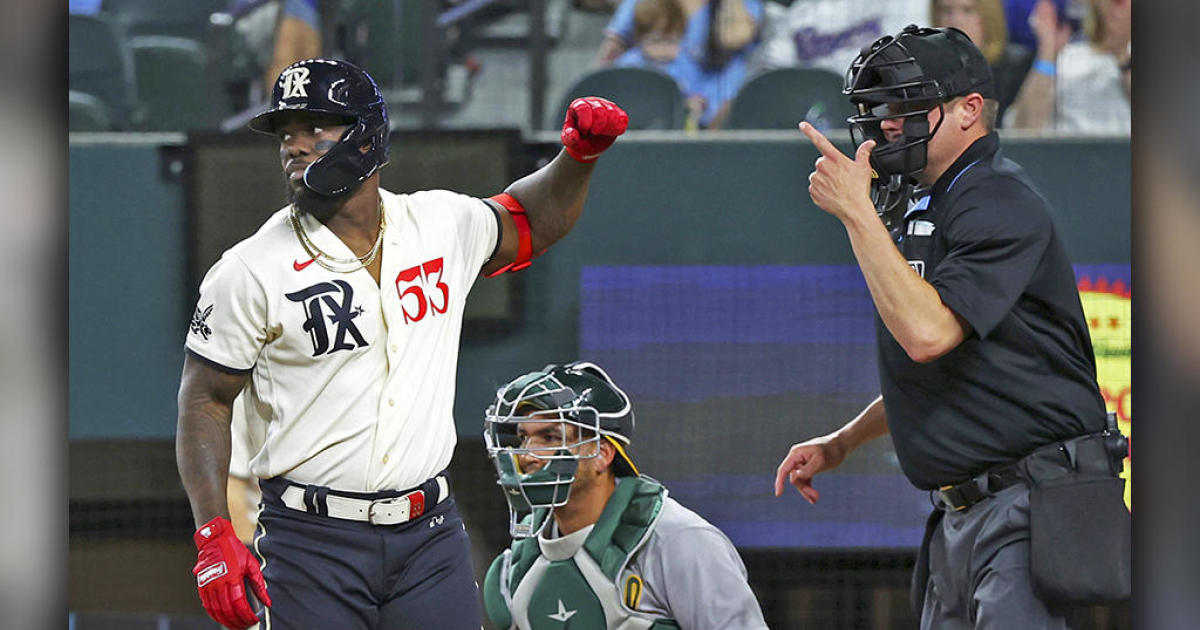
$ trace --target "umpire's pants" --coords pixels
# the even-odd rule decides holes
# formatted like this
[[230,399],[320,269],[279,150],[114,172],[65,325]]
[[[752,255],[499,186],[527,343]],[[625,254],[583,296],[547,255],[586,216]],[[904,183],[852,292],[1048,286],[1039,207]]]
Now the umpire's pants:
[[467,533],[452,497],[433,505],[421,516],[404,524],[383,526],[317,515],[285,507],[278,496],[286,485],[273,480],[262,480],[263,500],[255,546],[262,558],[262,570],[273,605],[262,614],[261,630],[337,629],[342,630],[477,630],[481,627],[478,588],[473,576]]
[[1030,573],[1029,516],[1029,487],[1023,483],[1018,483],[961,512],[947,511],[933,531],[929,543],[929,579],[926,585],[921,621],[921,630],[1004,629],[1038,630],[1070,628],[1071,607],[1049,607],[1033,593]]

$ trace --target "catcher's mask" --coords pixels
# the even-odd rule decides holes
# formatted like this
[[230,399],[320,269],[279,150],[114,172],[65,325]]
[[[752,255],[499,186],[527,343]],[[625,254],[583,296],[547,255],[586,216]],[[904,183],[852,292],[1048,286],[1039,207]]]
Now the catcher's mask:
[[[908,25],[898,35],[882,37],[863,49],[847,70],[843,92],[858,111],[848,119],[852,140],[856,146],[868,139],[877,141],[869,160],[882,181],[888,181],[892,176],[913,177],[925,168],[927,161],[927,144],[941,126],[944,114],[931,130],[927,114],[953,98],[977,91],[986,99],[996,99],[996,92],[990,67],[980,51],[964,33],[954,28],[927,28]],[[902,136],[890,143],[880,126],[883,120],[902,118]]]
[[[497,390],[496,399],[486,412],[484,438],[489,456],[497,470],[499,485],[504,489],[510,512],[510,533],[515,539],[536,536],[549,520],[550,511],[567,503],[580,461],[593,458],[600,452],[599,442],[604,439],[612,444],[617,453],[612,466],[616,475],[639,475],[627,452],[634,426],[634,417],[628,397],[600,367],[583,361],[560,366],[554,365],[518,377]],[[530,456],[543,462],[539,469],[529,471],[522,469],[520,456]],[[522,515],[532,513],[529,521],[522,521]]]
[[[248,123],[251,130],[275,135],[277,119],[282,112],[299,111],[330,115],[345,119],[349,126],[336,145],[306,168],[303,179],[305,186],[322,196],[336,196],[351,190],[389,162],[389,127],[387,107],[382,95],[372,78],[362,69],[345,61],[334,59],[307,59],[293,63],[283,70],[274,85],[270,109],[259,114]],[[360,149],[367,146],[365,153]]]

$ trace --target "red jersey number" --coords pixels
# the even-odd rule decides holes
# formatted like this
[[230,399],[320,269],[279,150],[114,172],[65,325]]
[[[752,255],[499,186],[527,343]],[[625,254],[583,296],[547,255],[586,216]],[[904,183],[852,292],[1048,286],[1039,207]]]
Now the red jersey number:
[[433,313],[442,314],[448,309],[449,297],[449,286],[443,281],[444,259],[440,257],[398,272],[395,283],[404,316],[405,324],[421,321],[432,308]]

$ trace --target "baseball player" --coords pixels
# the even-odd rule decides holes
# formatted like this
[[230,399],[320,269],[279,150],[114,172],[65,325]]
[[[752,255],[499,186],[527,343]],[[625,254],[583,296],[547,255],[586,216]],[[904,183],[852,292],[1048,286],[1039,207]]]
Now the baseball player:
[[[1117,473],[1125,451],[1120,435],[1106,429],[1104,406],[1096,380],[1095,359],[1072,267],[1043,200],[1019,166],[1003,157],[994,128],[998,106],[992,73],[980,50],[958,29],[913,26],[866,46],[848,69],[845,91],[859,113],[850,119],[852,137],[862,141],[852,159],[806,122],[800,128],[820,152],[808,189],[815,205],[842,221],[876,307],[881,396],[839,430],[792,446],[776,471],[775,495],[790,481],[810,503],[819,500],[813,476],[837,466],[861,444],[890,432],[902,470],[915,487],[930,491],[936,503],[917,564],[913,595],[923,628],[1067,628],[1069,612],[1063,605],[1104,596],[1120,597],[1121,547],[1128,589],[1128,518]],[[889,194],[919,185],[917,196],[877,194],[887,207],[875,208],[870,193],[873,168]]]
[[640,474],[627,450],[634,432],[634,414],[628,397],[601,368],[590,362],[576,362],[522,375],[500,388],[485,417],[485,441],[509,505],[512,546],[493,561],[483,586],[487,615],[498,628],[529,630],[572,628],[720,630],[765,629],[766,625],[737,551],[721,531],[668,496],[666,488],[652,478]]
[[[389,125],[385,101],[368,73],[337,59],[308,59],[285,67],[274,85],[271,108],[250,121],[251,129],[275,136],[292,200],[250,237],[228,250],[206,275],[188,334],[179,401],[177,460],[194,516],[199,557],[194,569],[201,600],[211,616],[226,627],[245,628],[262,616],[263,628],[479,628],[478,590],[472,575],[467,537],[445,474],[456,440],[452,406],[464,302],[477,276],[525,269],[533,257],[564,236],[580,216],[595,160],[626,128],[627,116],[617,105],[597,97],[572,102],[561,133],[565,148],[551,163],[486,200],[443,191],[396,194],[380,188],[378,170],[388,162]],[[261,569],[235,536],[227,516],[226,479],[230,458],[230,404],[243,391],[248,421],[267,425],[262,445],[249,462],[263,494],[256,547],[263,559]],[[266,607],[256,615],[243,582]]]

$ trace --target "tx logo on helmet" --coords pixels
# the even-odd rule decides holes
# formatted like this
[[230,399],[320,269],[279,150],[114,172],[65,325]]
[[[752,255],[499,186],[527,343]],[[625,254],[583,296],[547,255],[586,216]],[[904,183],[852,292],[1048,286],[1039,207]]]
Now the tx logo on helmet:
[[306,98],[308,97],[305,87],[310,82],[309,78],[310,70],[306,67],[296,67],[285,70],[281,75],[280,80],[283,85],[282,92],[282,99],[295,98]]

